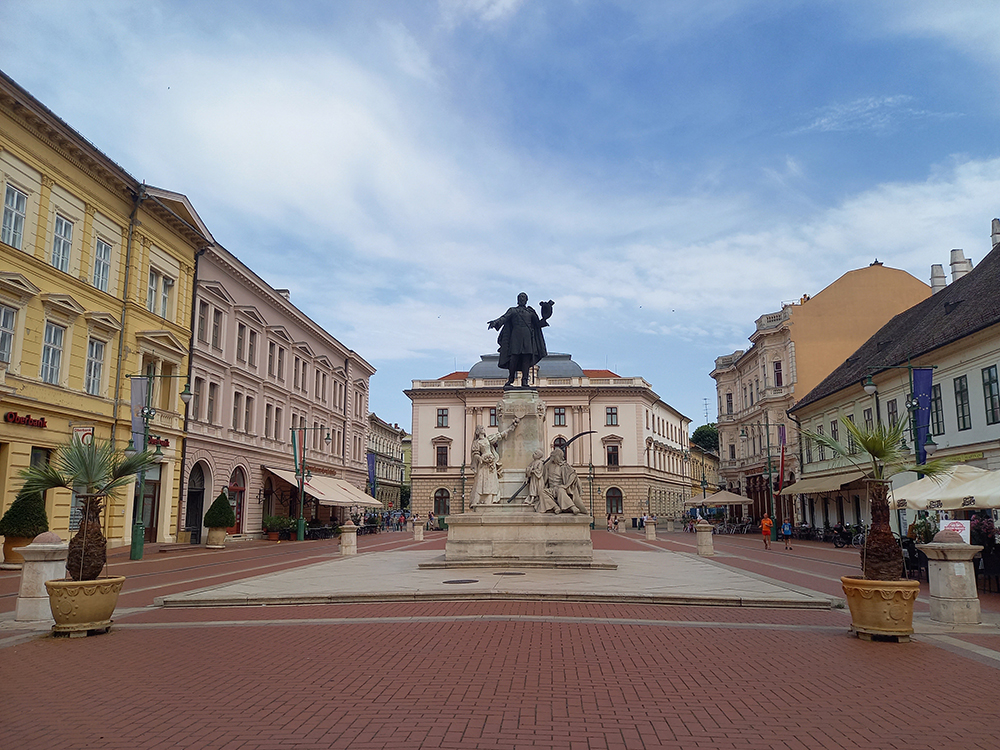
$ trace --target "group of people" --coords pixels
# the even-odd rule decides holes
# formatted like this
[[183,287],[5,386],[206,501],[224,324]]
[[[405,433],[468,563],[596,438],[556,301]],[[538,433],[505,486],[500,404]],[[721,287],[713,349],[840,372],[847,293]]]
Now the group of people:
[[[771,550],[771,537],[774,524],[772,520],[766,512],[761,521],[761,530],[764,546],[766,550]],[[792,528],[791,520],[786,517],[783,522],[780,530],[785,546],[785,550],[791,550]]]

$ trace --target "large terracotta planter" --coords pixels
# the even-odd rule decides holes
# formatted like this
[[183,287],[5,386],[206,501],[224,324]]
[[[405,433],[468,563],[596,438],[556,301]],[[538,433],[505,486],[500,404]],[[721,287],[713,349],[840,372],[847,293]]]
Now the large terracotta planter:
[[227,534],[227,529],[223,527],[218,528],[209,528],[206,543],[206,547],[210,549],[224,549],[224,544]]
[[32,542],[33,538],[21,537],[4,537],[3,550],[3,563],[5,568],[20,568],[24,562],[23,556],[20,553],[13,551],[17,548],[28,546]]
[[878,638],[906,643],[913,632],[913,610],[921,582],[913,580],[883,581],[848,577],[841,577],[842,585],[851,614],[852,622],[851,630],[861,638],[867,640]]
[[88,581],[58,580],[46,581],[45,585],[49,595],[50,608],[55,624],[52,629],[55,634],[67,634],[71,637],[81,637],[93,632],[107,632],[112,623],[111,617],[116,606],[121,589],[125,580],[125,576],[117,576]]

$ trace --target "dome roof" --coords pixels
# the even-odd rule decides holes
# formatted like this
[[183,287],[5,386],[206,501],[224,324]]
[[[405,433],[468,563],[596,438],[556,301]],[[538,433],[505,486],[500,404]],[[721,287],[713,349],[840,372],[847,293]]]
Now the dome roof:
[[[584,377],[584,370],[572,359],[570,354],[551,353],[538,363],[539,377],[550,378]],[[468,374],[469,379],[486,379],[507,378],[509,373],[498,366],[499,354],[481,355],[481,361],[472,366]]]

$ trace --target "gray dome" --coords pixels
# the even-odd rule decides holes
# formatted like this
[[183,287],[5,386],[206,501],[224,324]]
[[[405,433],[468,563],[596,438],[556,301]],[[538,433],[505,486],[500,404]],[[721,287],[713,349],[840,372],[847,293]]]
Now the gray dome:
[[[583,377],[584,373],[581,367],[573,361],[570,354],[552,353],[538,362],[539,377],[552,378]],[[476,363],[469,371],[468,377],[472,379],[486,379],[507,378],[509,373],[498,366],[499,354],[481,355],[481,361]]]

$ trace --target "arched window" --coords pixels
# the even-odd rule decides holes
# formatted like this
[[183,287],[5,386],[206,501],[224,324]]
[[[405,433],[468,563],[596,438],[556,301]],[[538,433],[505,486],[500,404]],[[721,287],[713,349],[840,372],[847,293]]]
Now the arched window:
[[606,512],[610,514],[623,514],[623,496],[621,490],[615,487],[610,487],[606,493]]
[[436,491],[434,497],[434,510],[435,516],[447,516],[450,512],[450,494],[448,490],[442,488]]
[[559,435],[553,442],[553,448],[558,448],[562,450],[565,458],[566,448],[567,442],[565,438]]

